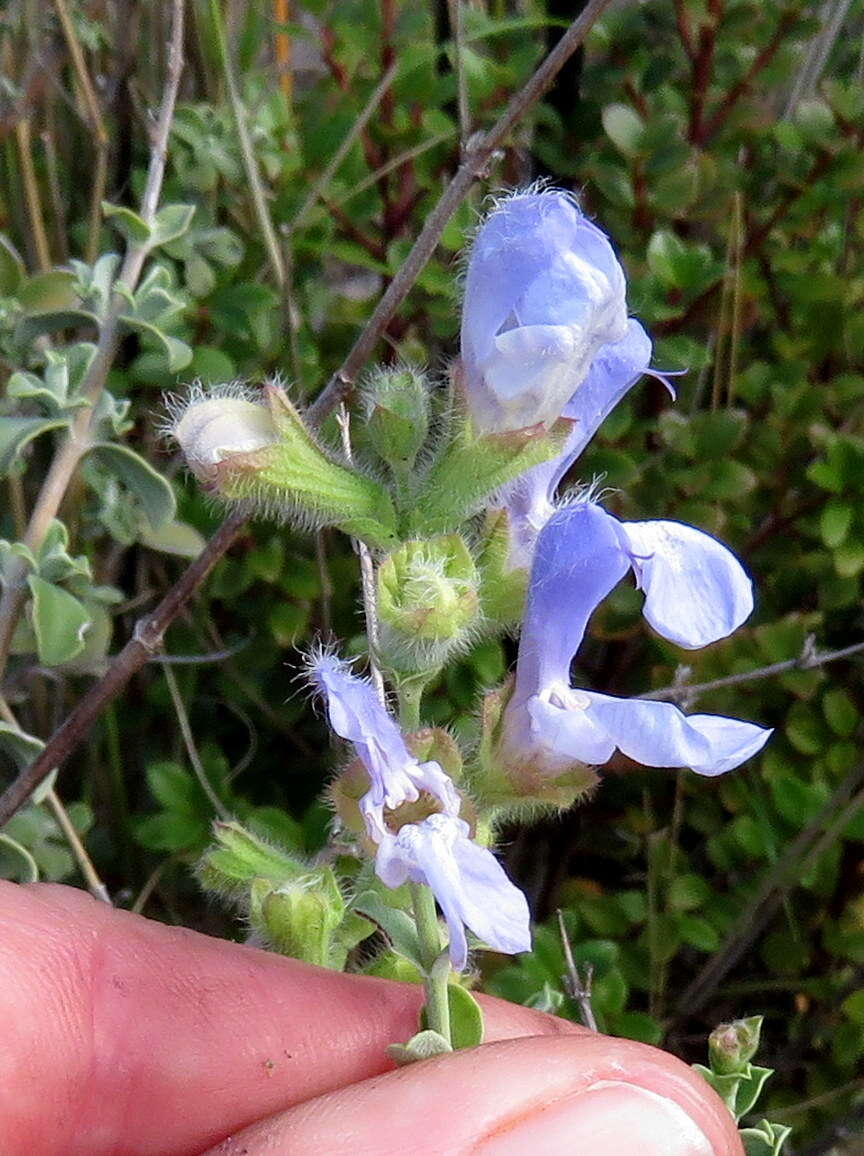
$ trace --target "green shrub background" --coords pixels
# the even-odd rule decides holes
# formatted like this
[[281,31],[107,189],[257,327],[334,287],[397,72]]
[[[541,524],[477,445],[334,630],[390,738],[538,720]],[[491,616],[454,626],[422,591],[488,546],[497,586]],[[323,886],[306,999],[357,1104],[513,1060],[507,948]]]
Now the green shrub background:
[[[759,598],[753,619],[729,641],[686,656],[645,630],[634,590],[622,586],[597,613],[574,673],[596,689],[635,695],[685,679],[694,685],[864,639],[861,584],[864,571],[864,151],[864,3],[825,5],[846,15],[815,76],[808,75],[825,33],[815,5],[784,0],[659,0],[613,5],[456,214],[377,353],[443,368],[458,348],[460,256],[491,192],[543,177],[577,192],[586,211],[612,235],[629,275],[629,306],[654,336],[656,367],[686,370],[673,406],[661,383],[646,377],[606,423],[574,471],[582,479],[602,478],[616,513],[687,520],[727,540],[752,572]],[[579,8],[577,4],[477,0],[466,7],[459,69],[444,3],[353,0],[229,3],[228,39],[269,210],[290,275],[282,293],[273,278],[238,144],[209,4],[189,3],[180,103],[170,139],[163,201],[195,205],[190,231],[157,253],[172,307],[122,341],[107,386],[131,404],[123,439],[172,484],[178,517],[155,530],[146,517],[147,478],[131,486],[98,459],[87,459],[61,509],[73,554],[89,558],[88,603],[99,607],[84,651],[65,663],[18,645],[2,690],[27,731],[46,738],[220,522],[159,433],[163,392],[199,376],[206,383],[282,374],[297,399],[312,399],[344,357],[459,161],[458,73],[462,73],[473,130],[488,127]],[[700,693],[690,707],[749,718],[777,729],[763,756],[719,781],[613,763],[591,802],[558,818],[509,832],[503,854],[542,921],[532,957],[488,963],[493,991],[577,1016],[560,994],[563,959],[554,913],[562,907],[578,961],[594,965],[593,1003],[602,1027],[702,1060],[706,1032],[722,1018],[765,1013],[763,1062],[778,1070],[761,1108],[795,1126],[795,1152],[829,1152],[834,1121],[862,1121],[864,1034],[864,772],[861,750],[861,656]],[[121,244],[111,219],[97,222],[99,200],[135,208],[147,169],[149,112],[162,94],[170,3],[9,2],[0,13],[0,386],[17,370],[41,372],[48,351],[93,336],[80,318],[46,334],[38,317],[68,302],[70,258],[88,260]],[[206,777],[222,807],[309,854],[325,843],[328,814],[318,799],[335,759],[322,723],[298,688],[299,647],[330,629],[356,654],[364,650],[355,555],[336,532],[311,537],[260,521],[250,525],[167,635],[167,655],[219,658],[171,665]],[[156,918],[235,937],[243,931],[199,894],[189,868],[208,842],[214,808],[190,767],[164,667],[152,662],[113,704],[60,776],[57,787],[116,901]],[[514,656],[512,644],[485,643],[457,664],[428,696],[429,718],[470,737],[477,691],[500,680]],[[3,483],[0,536],[14,542],[49,465],[54,434],[48,429],[22,448]],[[31,803],[4,830],[31,852],[44,878],[77,882],[74,862],[49,810]],[[59,16],[66,13],[92,83],[107,141],[102,152]],[[6,396],[0,419],[41,414],[37,400]],[[362,129],[357,120],[390,64],[396,76]],[[0,843],[0,875],[21,878],[21,856]],[[351,133],[343,163],[322,183],[328,162]],[[105,187],[93,189],[100,155],[105,159]],[[0,749],[0,786],[14,773]]]

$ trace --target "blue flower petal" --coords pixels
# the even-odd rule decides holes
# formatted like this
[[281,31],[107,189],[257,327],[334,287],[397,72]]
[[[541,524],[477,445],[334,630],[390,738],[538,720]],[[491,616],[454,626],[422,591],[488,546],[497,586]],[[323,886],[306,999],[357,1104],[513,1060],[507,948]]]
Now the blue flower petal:
[[633,699],[623,699],[587,691],[582,693],[591,701],[587,710],[623,754],[646,766],[678,768],[687,767],[702,775],[711,776],[723,774],[735,768],[761,750],[772,732],[751,723],[713,715],[685,715],[672,703]]
[[515,695],[516,701],[525,700],[552,684],[569,684],[570,662],[581,644],[589,618],[599,604],[629,570],[630,562],[621,540],[618,521],[593,504],[581,503],[561,508],[549,520],[538,538],[529,587],[517,665]]
[[380,701],[372,684],[350,672],[349,665],[326,651],[313,657],[310,662],[310,680],[325,697],[330,725],[338,735],[352,743],[369,775],[370,789],[358,802],[369,836],[378,843],[386,834],[383,812],[417,800],[421,791],[426,791],[439,801],[446,813],[456,816],[461,806],[454,783],[434,761],[420,764],[407,748],[399,727]]
[[492,949],[510,954],[531,950],[530,914],[525,896],[509,879],[491,851],[476,844],[468,836],[468,824],[461,820],[440,813],[418,823],[404,825],[396,835],[389,835],[380,844],[376,858],[376,872],[385,885],[395,887],[409,879],[430,886],[440,906],[448,926],[451,963],[456,970],[463,970],[467,962],[466,926]]
[[516,429],[554,420],[587,373],[591,361],[603,343],[621,339],[626,333],[625,277],[612,247],[602,231],[586,220],[570,197],[556,190],[512,196],[499,203],[477,234],[468,266],[462,321],[462,375],[467,401],[478,427],[484,431]]
[[753,608],[752,583],[741,564],[727,547],[706,533],[679,522],[658,520],[642,522],[622,522],[621,527],[629,545],[638,584],[645,594],[644,616],[659,634],[685,649],[698,649],[729,635],[748,618]]

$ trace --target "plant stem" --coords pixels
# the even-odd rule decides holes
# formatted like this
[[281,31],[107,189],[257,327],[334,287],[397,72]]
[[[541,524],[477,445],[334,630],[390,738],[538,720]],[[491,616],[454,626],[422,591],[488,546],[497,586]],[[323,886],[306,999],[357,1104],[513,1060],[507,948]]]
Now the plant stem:
[[246,119],[246,112],[237,83],[228,47],[220,0],[210,0],[209,10],[216,41],[217,53],[224,77],[230,105],[239,143],[243,165],[249,185],[257,219],[262,232],[264,245],[273,274],[280,288],[285,284],[285,268],[281,250],[270,215],[266,196]]
[[[372,555],[366,544],[358,539],[351,539],[359,556],[364,613],[369,653],[369,662],[372,681],[381,702],[386,706],[386,697],[383,679],[378,664],[379,638],[376,590],[376,576]],[[350,415],[343,404],[337,417],[345,456],[350,465],[353,461],[350,433]]]
[[426,998],[425,1010],[429,1029],[438,1032],[450,1045],[451,1039],[448,992],[449,959],[441,950],[441,937],[434,897],[431,890],[424,885],[411,883],[410,887],[417,930],[423,951],[425,972],[424,987]]
[[163,672],[177,717],[186,751],[194,772],[202,789],[214,811],[223,820],[227,820],[230,816],[227,809],[219,798],[209,781],[195,743],[185,706],[176,678],[170,665],[163,665]]
[[94,897],[110,906],[112,902],[106,887],[99,876],[86,849],[56,791],[52,788],[45,797],[45,802],[52,812],[55,820],[76,860],[90,892]]
[[401,728],[405,731],[409,732],[418,730],[421,725],[420,711],[423,693],[429,680],[427,675],[423,674],[410,676],[400,680],[397,687],[399,706],[399,720]]

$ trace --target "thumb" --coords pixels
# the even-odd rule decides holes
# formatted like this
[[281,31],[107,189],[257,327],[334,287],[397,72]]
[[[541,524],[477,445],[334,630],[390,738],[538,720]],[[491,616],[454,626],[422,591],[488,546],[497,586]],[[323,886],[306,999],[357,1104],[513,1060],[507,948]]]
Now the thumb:
[[330,1156],[377,1156],[384,1153],[411,1152],[413,1156],[555,1156],[585,1151],[611,1156],[744,1156],[733,1119],[721,1101],[702,1079],[677,1059],[646,1045],[592,1034],[557,1038],[534,1037],[500,1042],[419,1063],[308,1101],[223,1141],[209,1156],[311,1156],[324,1151]]

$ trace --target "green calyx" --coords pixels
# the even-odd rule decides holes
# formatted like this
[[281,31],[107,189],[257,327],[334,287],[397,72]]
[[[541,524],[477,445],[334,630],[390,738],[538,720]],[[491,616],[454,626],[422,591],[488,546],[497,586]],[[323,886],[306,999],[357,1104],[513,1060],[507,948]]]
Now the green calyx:
[[302,876],[307,869],[305,864],[294,855],[256,835],[235,821],[213,823],[214,842],[198,862],[196,872],[200,883],[204,889],[238,901],[247,893],[253,879],[262,878],[277,887]]
[[743,1071],[758,1049],[763,1021],[763,1016],[754,1016],[719,1025],[710,1035],[708,1043],[711,1070],[719,1074],[729,1074]]
[[481,579],[480,598],[484,624],[497,631],[504,631],[516,627],[521,621],[523,614],[528,582],[528,571],[524,568],[511,568],[508,564],[510,552],[510,535],[507,510],[502,508],[487,511],[483,528],[483,535],[477,563]]
[[320,966],[342,970],[349,950],[375,931],[372,923],[347,907],[334,872],[329,866],[314,867],[254,834],[235,821],[214,824],[215,844],[204,854],[197,867],[198,878],[204,888],[231,899],[260,939],[280,953]]
[[333,460],[312,436],[295,408],[280,387],[268,384],[265,388],[267,404],[276,435],[274,442],[248,452],[226,454],[215,468],[212,488],[225,499],[250,503],[269,514],[292,516],[311,526],[333,525],[375,547],[388,548],[395,542],[396,516],[390,496],[378,483]]
[[440,666],[452,651],[469,640],[479,615],[479,575],[468,547],[459,535],[452,534],[431,539],[405,542],[385,559],[378,570],[378,608],[381,628],[380,651],[382,662],[394,672],[432,671]]
[[389,465],[397,476],[412,466],[427,437],[429,422],[428,384],[423,374],[416,369],[402,368],[391,370],[378,370],[367,382],[364,393],[367,414],[365,430],[371,445],[380,458]]
[[248,917],[251,926],[276,952],[319,966],[342,971],[349,950],[374,932],[373,924],[355,912],[348,911],[332,867],[312,869],[302,876],[276,889],[265,879],[254,880],[250,889]]
[[513,694],[513,681],[511,677],[500,687],[487,693],[481,704],[481,737],[469,775],[470,790],[479,810],[487,815],[495,824],[532,819],[542,814],[568,808],[584,796],[598,783],[598,776],[594,770],[582,763],[563,761],[553,767],[539,755],[530,757],[510,749],[506,740],[505,710]]
[[425,477],[415,498],[415,507],[411,519],[412,531],[420,536],[445,532],[459,525],[480,508],[489,495],[530,468],[554,457],[561,452],[572,424],[568,419],[560,419],[549,429],[541,425],[509,432],[477,435],[469,418],[462,418],[452,439],[440,453]]

